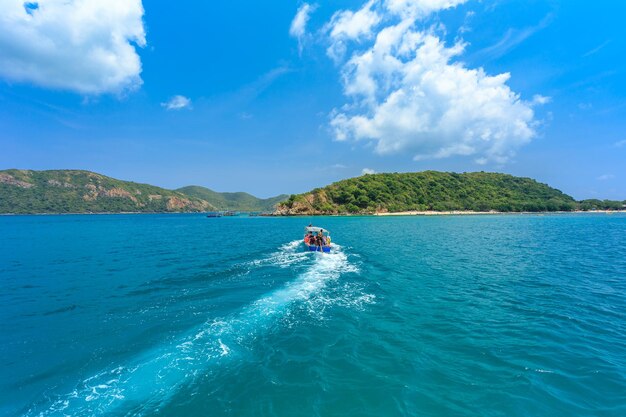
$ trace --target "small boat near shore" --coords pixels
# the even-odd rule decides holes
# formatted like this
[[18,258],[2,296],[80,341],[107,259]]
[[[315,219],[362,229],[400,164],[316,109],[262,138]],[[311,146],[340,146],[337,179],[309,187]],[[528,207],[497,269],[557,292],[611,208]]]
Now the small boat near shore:
[[305,232],[303,241],[305,248],[309,251],[329,253],[331,252],[331,241],[330,232],[327,230],[319,227],[311,226],[305,227]]

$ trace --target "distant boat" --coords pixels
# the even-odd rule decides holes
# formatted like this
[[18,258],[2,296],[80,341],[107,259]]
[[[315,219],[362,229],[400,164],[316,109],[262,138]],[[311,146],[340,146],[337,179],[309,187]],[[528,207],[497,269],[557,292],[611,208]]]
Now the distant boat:
[[223,217],[221,216],[223,215],[219,212],[211,212],[207,213],[206,217],[211,218]]
[[238,212],[232,211],[224,211],[222,214],[222,215],[228,217],[237,216],[241,213]]
[[[305,227],[305,231],[304,238],[303,242],[308,251],[331,253],[331,241],[330,232],[326,229],[321,228],[319,227],[309,226]],[[323,236],[324,243],[320,246],[319,242],[314,241],[314,238],[318,236],[319,232],[322,232]]]

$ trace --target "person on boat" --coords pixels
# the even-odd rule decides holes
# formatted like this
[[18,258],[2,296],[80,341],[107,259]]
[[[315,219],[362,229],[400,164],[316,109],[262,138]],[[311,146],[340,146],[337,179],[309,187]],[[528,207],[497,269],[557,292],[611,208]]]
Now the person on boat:
[[325,238],[323,233],[323,229],[320,229],[317,236],[317,242],[320,247],[325,245]]

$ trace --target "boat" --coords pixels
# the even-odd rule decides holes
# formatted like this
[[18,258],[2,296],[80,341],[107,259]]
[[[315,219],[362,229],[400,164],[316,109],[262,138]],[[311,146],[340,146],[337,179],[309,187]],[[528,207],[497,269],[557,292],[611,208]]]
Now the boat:
[[221,216],[223,215],[219,212],[208,212],[206,216],[206,217],[211,218],[223,217]]
[[[305,231],[303,242],[307,251],[330,253],[331,251],[331,241],[330,232],[326,229],[324,229],[319,227],[311,226],[304,227]],[[309,238],[311,236],[316,236],[320,233],[318,232],[322,232],[324,239],[326,243],[320,247],[317,243],[312,243]]]

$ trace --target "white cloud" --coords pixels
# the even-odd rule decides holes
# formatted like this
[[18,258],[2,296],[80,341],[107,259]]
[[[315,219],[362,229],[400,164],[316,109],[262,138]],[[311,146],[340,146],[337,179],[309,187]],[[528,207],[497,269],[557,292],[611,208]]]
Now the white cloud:
[[615,178],[616,177],[612,174],[604,174],[597,177],[597,180],[603,181],[608,180]]
[[609,44],[611,43],[611,39],[607,40],[601,44],[583,54],[581,57],[584,58],[588,57],[597,53]]
[[375,0],[370,0],[360,9],[355,12],[348,10],[344,10],[334,13],[330,21],[326,26],[326,29],[329,33],[331,44],[327,50],[328,55],[336,61],[340,60],[344,55],[346,48],[346,41],[370,38],[373,34],[372,29],[380,22],[381,16],[372,8],[375,4]]
[[161,103],[161,106],[169,110],[181,110],[186,108],[191,109],[191,100],[184,96],[180,95],[176,95],[171,98],[167,102]]
[[[378,154],[411,153],[416,160],[428,158],[444,158],[457,155],[471,156],[479,163],[495,162],[503,163],[513,156],[516,150],[536,136],[533,105],[547,103],[549,98],[537,94],[531,103],[524,101],[507,84],[511,74],[488,75],[482,68],[471,69],[454,59],[464,52],[465,45],[461,40],[449,47],[431,30],[416,29],[420,18],[438,10],[452,7],[465,1],[423,0],[388,0],[379,7],[384,25],[372,29],[372,40],[368,42],[351,42],[351,55],[340,63],[344,92],[351,101],[331,114],[331,124],[337,140],[372,141]],[[364,7],[370,10],[373,6],[371,0]],[[331,49],[335,43],[331,30]]]
[[392,13],[400,15],[403,18],[417,18],[424,17],[434,12],[451,8],[463,3],[468,0],[386,0],[386,9]]
[[306,27],[308,22],[310,18],[310,14],[315,11],[318,6],[316,4],[312,5],[305,2],[297,11],[296,15],[292,21],[289,32],[290,35],[298,39],[299,48],[301,52],[302,50],[303,44],[306,33]]
[[74,91],[83,94],[120,93],[138,88],[141,84],[141,62],[134,46],[146,46],[145,31],[142,18],[144,12],[141,0],[42,0],[27,3],[19,0],[0,0],[0,77],[13,82],[28,82],[42,87]]
[[625,147],[626,145],[626,140],[621,140],[617,142],[613,145],[616,147]]
[[544,96],[539,94],[535,94],[533,97],[532,104],[537,105],[542,105],[550,103],[552,100],[552,98],[548,96]]
[[375,170],[368,168],[363,168],[361,175],[368,175],[375,174],[376,172]]
[[474,56],[475,59],[481,59],[485,61],[498,58],[505,55],[539,31],[540,31],[549,26],[553,19],[553,14],[548,14],[535,26],[520,29],[514,28],[509,28],[498,42],[477,52]]

